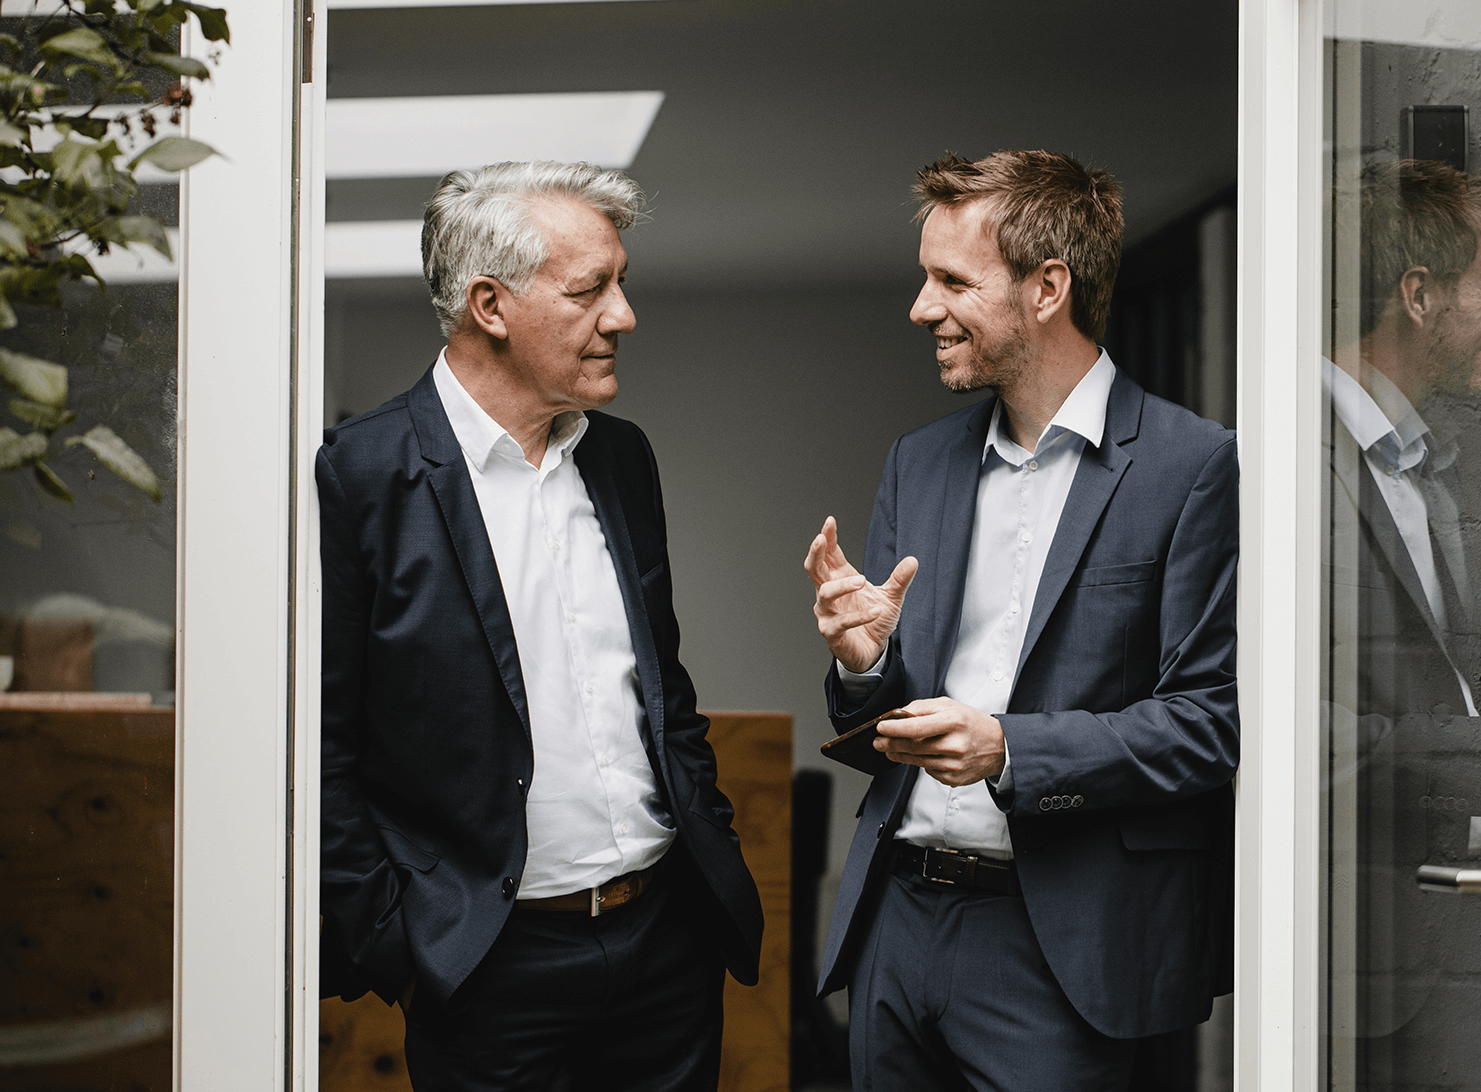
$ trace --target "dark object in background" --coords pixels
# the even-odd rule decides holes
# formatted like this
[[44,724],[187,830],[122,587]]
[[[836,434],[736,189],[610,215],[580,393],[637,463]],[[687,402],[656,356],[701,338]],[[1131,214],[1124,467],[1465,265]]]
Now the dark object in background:
[[814,1081],[847,1080],[849,1076],[847,1028],[836,1023],[824,1002],[816,996],[819,883],[825,869],[832,788],[831,773],[804,768],[794,774],[792,790],[791,1035],[791,1087],[797,1088]]
[[1462,172],[1467,171],[1469,128],[1469,107],[1464,105],[1413,105],[1402,109],[1400,123],[1401,159],[1416,159],[1442,162]]

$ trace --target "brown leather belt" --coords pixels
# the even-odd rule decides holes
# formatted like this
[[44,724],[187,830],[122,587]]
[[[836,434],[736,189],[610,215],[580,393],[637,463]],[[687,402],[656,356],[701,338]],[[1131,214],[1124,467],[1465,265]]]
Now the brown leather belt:
[[551,911],[574,911],[587,912],[593,918],[637,899],[654,880],[655,866],[616,877],[601,886],[555,896],[516,900],[515,909]]
[[927,848],[896,841],[890,871],[902,877],[920,877],[937,883],[1013,896],[1022,896],[1014,861],[978,855],[956,850]]

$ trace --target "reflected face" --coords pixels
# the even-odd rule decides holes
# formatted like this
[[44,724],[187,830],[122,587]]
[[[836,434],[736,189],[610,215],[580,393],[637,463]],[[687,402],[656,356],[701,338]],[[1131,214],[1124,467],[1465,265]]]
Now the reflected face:
[[1481,247],[1469,268],[1445,288],[1443,304],[1435,320],[1433,332],[1427,346],[1427,370],[1436,389],[1457,393],[1462,393],[1481,389]]
[[531,211],[548,249],[548,258],[522,294],[506,299],[505,310],[511,376],[535,393],[542,407],[553,412],[592,409],[608,404],[618,393],[615,365],[619,334],[632,331],[637,323],[622,289],[628,261],[616,227],[605,214],[574,200],[558,199],[537,203]]
[[950,389],[961,392],[1009,386],[1031,366],[1030,335],[1022,298],[1022,285],[1017,285],[996,244],[990,218],[990,201],[977,200],[951,206],[936,206],[921,227],[920,264],[927,278],[910,313],[911,321],[928,328],[935,337],[942,383]]

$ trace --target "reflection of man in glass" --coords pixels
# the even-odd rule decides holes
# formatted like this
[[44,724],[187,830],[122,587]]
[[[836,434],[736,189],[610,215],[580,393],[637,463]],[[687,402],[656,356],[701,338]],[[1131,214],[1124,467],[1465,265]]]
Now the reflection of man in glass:
[[[1354,991],[1350,1023],[1339,1013],[1332,1026],[1354,1030],[1365,1087],[1388,1087],[1388,1075],[1433,1070],[1438,1087],[1457,1087],[1455,1068],[1472,1065],[1454,1053],[1473,1054],[1478,1010],[1464,975],[1481,933],[1481,901],[1420,892],[1414,877],[1420,864],[1460,865],[1479,851],[1469,814],[1480,811],[1478,712],[1476,564],[1456,447],[1426,421],[1440,397],[1475,390],[1481,359],[1481,184],[1440,163],[1407,161],[1365,169],[1358,194],[1361,237],[1358,340],[1338,347],[1322,373],[1331,408],[1331,586],[1334,833],[1351,828],[1357,873],[1349,939],[1337,934],[1333,959],[1340,965],[1344,943],[1353,954]],[[1344,863],[1334,847],[1334,878],[1341,903]],[[1339,815],[1345,792],[1353,804],[1350,821]]]

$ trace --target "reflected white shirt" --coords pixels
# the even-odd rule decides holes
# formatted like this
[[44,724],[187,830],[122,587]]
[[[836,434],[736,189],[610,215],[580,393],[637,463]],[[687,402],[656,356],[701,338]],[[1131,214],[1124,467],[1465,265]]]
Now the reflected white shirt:
[[[944,686],[945,696],[995,715],[1007,710],[1041,575],[1086,443],[1098,448],[1104,432],[1107,404],[1116,369],[1104,350],[1043,431],[1032,455],[1008,437],[1001,400],[995,407],[984,448],[958,634]],[[953,789],[924,774],[918,777],[896,838],[919,845],[967,850],[998,857],[1013,856],[1005,814],[995,804],[985,782]],[[846,693],[859,701],[884,668],[884,660],[861,676],[839,669]],[[1011,758],[994,785],[1001,789],[1011,785]]]
[[[1447,612],[1438,576],[1430,530],[1430,516],[1419,478],[1428,460],[1454,459],[1454,451],[1431,450],[1435,439],[1413,405],[1390,379],[1376,368],[1366,371],[1367,387],[1331,361],[1323,359],[1323,383],[1336,416],[1363,452],[1364,462],[1395,523],[1416,570],[1425,598],[1442,632],[1448,625]],[[1469,716],[1478,716],[1469,686],[1463,676],[1456,672]]]
[[518,443],[474,401],[452,373],[443,354],[434,368],[434,382],[465,458],[496,561],[516,640],[528,704],[535,768],[526,799],[528,850],[518,898],[538,898],[581,890],[658,862],[675,836],[644,747],[646,717],[624,605],[606,540],[572,453],[589,426],[584,414],[572,412],[556,417],[540,468],[528,464]]

